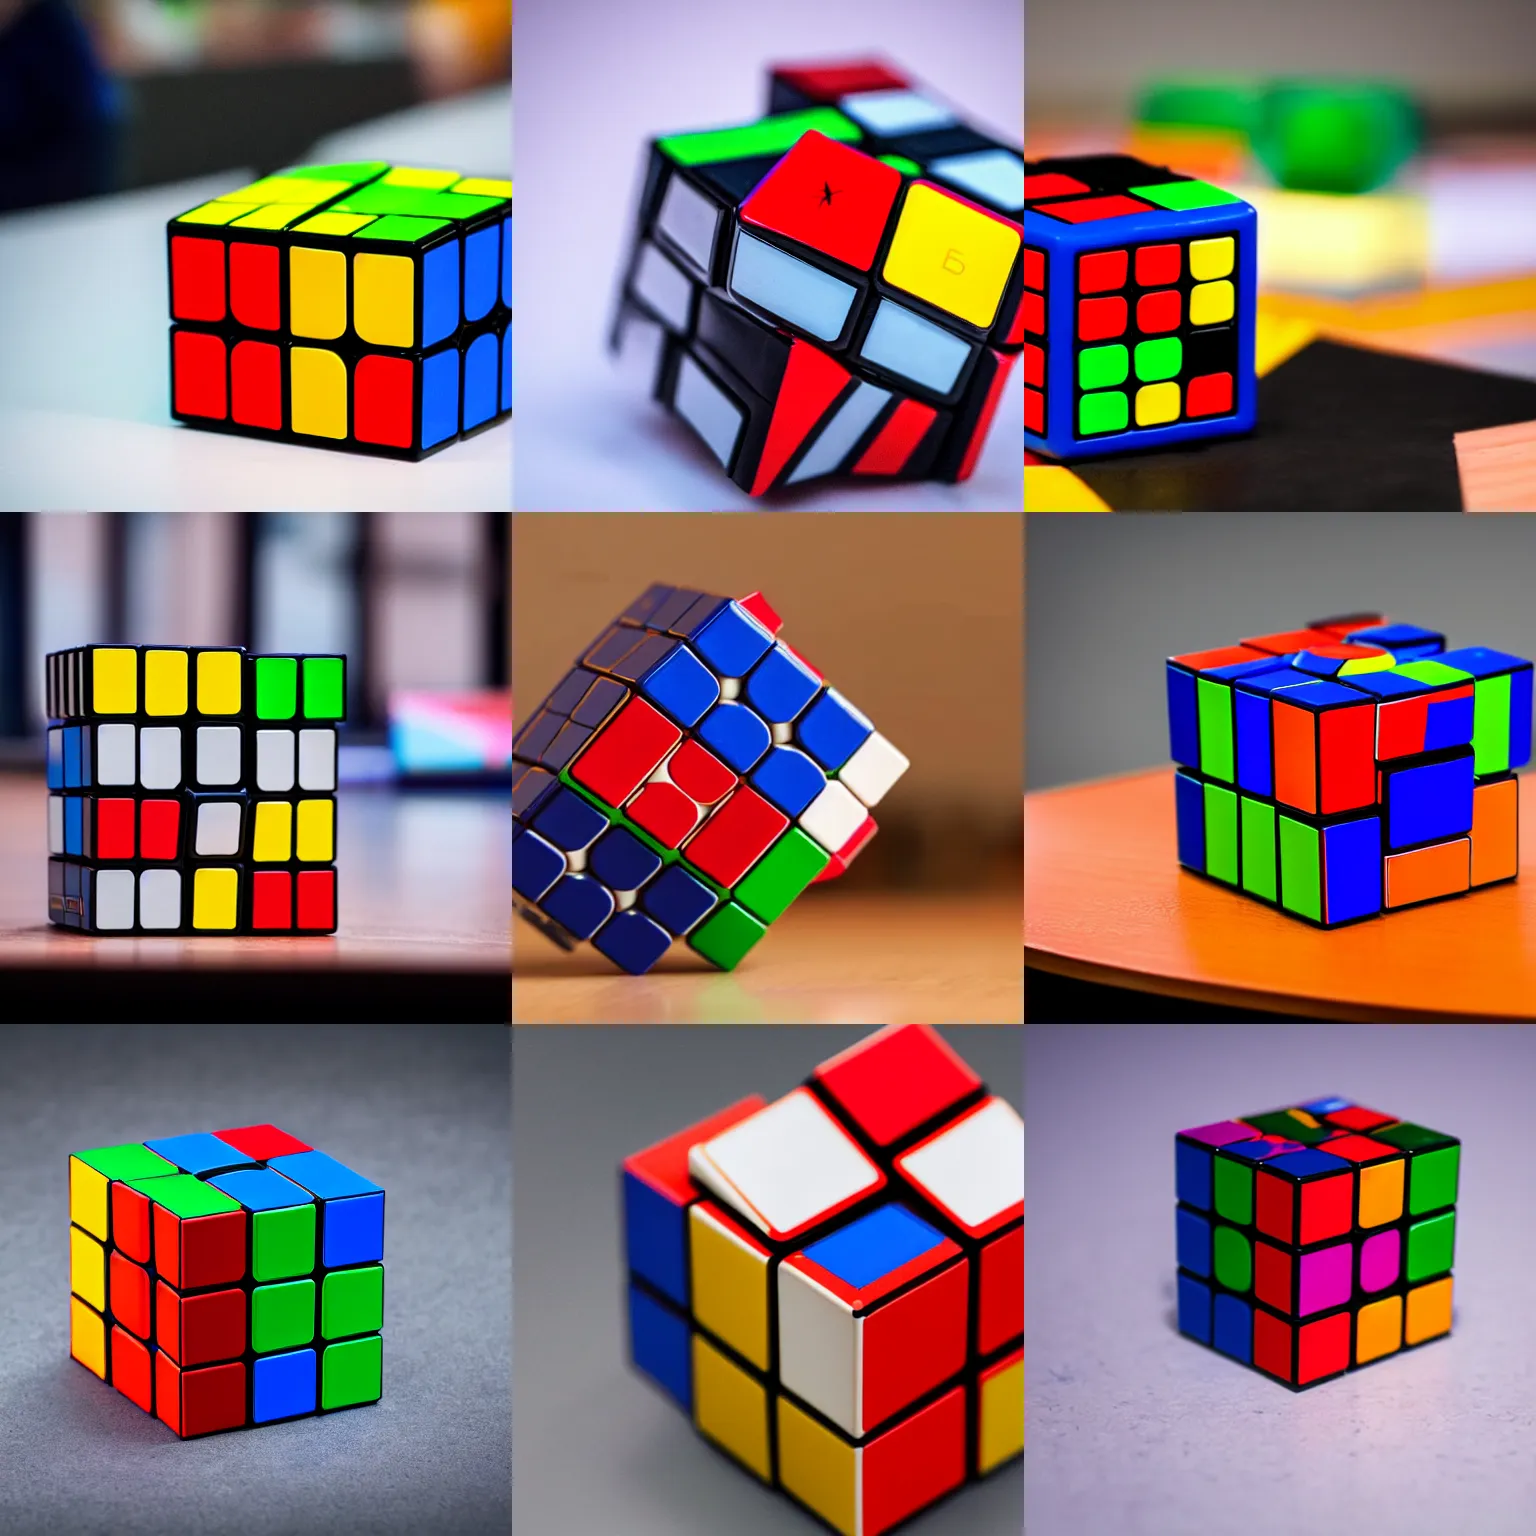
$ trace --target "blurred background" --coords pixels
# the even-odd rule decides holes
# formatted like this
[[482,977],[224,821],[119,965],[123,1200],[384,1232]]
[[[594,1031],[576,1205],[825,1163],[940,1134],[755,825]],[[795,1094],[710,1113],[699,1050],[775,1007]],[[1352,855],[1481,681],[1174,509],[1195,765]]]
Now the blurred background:
[[1164,662],[1171,656],[1234,644],[1244,636],[1281,633],[1331,614],[1375,611],[1445,634],[1448,648],[1483,646],[1526,657],[1536,656],[1536,613],[1528,597],[1536,558],[1536,519],[1520,516],[1444,520],[1412,514],[1259,513],[1242,517],[1195,513],[1173,517],[1117,518],[1031,516],[1028,528],[1028,790],[1041,789],[1165,763],[1170,760]]
[[[491,514],[148,514],[0,514],[0,989],[24,1006],[29,976],[57,1003],[62,972],[87,1013],[91,987],[111,980],[171,1011],[216,1003],[220,1018],[234,1009],[321,1004],[333,1012],[506,1018],[511,725],[507,690],[508,520]],[[253,652],[342,653],[348,659],[348,716],[340,732],[338,837],[339,929],[335,939],[93,939],[49,929],[46,919],[46,794],[43,784],[43,657],[52,650],[100,644],[240,645]],[[239,975],[245,1002],[227,994],[228,977]],[[86,950],[94,964],[75,973]]]
[[511,177],[511,0],[0,0],[0,337],[0,510],[184,511],[508,510],[511,496],[511,425],[505,422],[418,464],[189,430],[170,418],[166,223],[186,210],[290,164],[380,160],[498,178]]
[[1290,326],[1291,339],[1276,331],[1276,347],[1296,350],[1313,332],[1536,378],[1536,9],[1526,0],[1467,0],[1451,9],[1438,0],[1042,0],[1028,0],[1026,20],[1026,149],[1030,158],[1121,150],[1238,191],[1260,210],[1261,325]]
[[[84,644],[238,645],[256,653],[331,652],[348,656],[348,721],[342,728],[342,774],[353,782],[451,774],[505,781],[510,774],[506,636],[507,524],[505,518],[459,514],[147,514],[0,514],[0,761],[19,767],[42,763],[42,659],[50,652]],[[457,707],[486,723],[450,756],[450,740],[434,745],[426,736],[429,712]]]
[[586,1009],[589,1020],[649,1013],[652,1021],[699,1017],[699,1010],[750,1019],[765,1005],[774,1021],[911,1018],[982,1022],[1011,1021],[1019,1007],[1022,855],[1022,515],[1016,514],[707,517],[685,514],[515,514],[513,518],[513,685],[515,717],[526,720],[602,629],[655,580],[737,598],[759,590],[784,620],[782,635],[911,760],[911,766],[873,813],[880,830],[844,876],[807,890],[734,974],[668,975],[668,968],[703,965],[673,950],[648,977],[623,977],[587,946],[567,956],[521,923],[515,927],[514,1021],[561,1021],[567,1009]]
[[188,178],[241,165],[263,175],[293,161],[325,134],[426,101],[451,97],[510,77],[510,0],[0,0],[0,212]]

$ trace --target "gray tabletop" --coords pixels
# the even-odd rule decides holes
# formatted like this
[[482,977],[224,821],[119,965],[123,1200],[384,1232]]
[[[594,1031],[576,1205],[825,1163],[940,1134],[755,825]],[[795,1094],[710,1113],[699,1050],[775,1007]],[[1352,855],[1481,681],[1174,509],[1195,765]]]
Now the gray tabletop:
[[[1536,1031],[1500,1026],[1033,1026],[1026,1037],[1028,1162],[1027,1328],[1028,1528],[1031,1536],[1286,1536],[1309,1529],[1368,1530],[1410,1536],[1521,1536],[1536,1527],[1536,1313],[1529,1300],[1536,1257],[1535,1176],[1528,1146]],[[1454,1328],[1451,1337],[1297,1394],[1178,1335],[1174,1321],[1173,1135],[1178,1130],[1335,1093],[1462,1137],[1464,1149],[1458,1207]]]
[[[528,1028],[515,1029],[514,1139],[516,1163],[514,1526],[519,1536],[809,1536],[825,1527],[712,1449],[668,1399],[626,1368],[617,1168],[624,1157],[755,1091],[772,1100],[802,1081],[816,1064],[859,1038],[856,1030],[822,1026]],[[1022,1522],[1022,1477],[1005,1469],[902,1527],[913,1536],[1016,1536]],[[1004,1099],[1020,1102],[1021,1048],[1018,1028],[949,1028],[941,1032]]]
[[[510,1521],[510,1111],[508,1031],[499,1026],[65,1026],[0,1029],[0,1530],[23,1536],[312,1536],[505,1533]],[[387,1190],[384,1395],[378,1405],[183,1442],[69,1357],[67,1154],[73,1150],[162,1135],[271,1121],[379,1182]]]

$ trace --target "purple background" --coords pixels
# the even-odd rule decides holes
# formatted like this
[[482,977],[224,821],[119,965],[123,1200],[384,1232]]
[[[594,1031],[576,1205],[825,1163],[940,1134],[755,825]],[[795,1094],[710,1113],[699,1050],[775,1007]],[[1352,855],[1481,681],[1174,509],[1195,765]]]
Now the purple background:
[[[622,263],[627,258],[645,140],[658,134],[745,122],[766,109],[768,64],[879,53],[958,104],[969,119],[1014,144],[1023,136],[1023,17],[1018,0],[967,0],[962,9],[908,0],[767,0],[758,6],[710,5],[697,0],[519,0],[514,38],[516,507],[520,510],[704,510],[762,506],[729,483],[708,450],[616,369],[604,348]],[[814,490],[790,504],[802,508],[1014,510],[1022,507],[1022,376],[1016,365],[976,473],[966,485]]]
[[[1536,1305],[1536,1163],[1531,1140],[1536,1029],[1482,1025],[1065,1026],[1025,1028],[1027,1171],[1026,1527],[1031,1536],[1285,1536],[1307,1529],[1526,1536],[1536,1504]],[[1173,1135],[1177,1129],[1308,1100],[1335,1093],[1463,1138],[1464,1145],[1457,1213],[1454,1334],[1299,1394],[1177,1335],[1174,1323]]]

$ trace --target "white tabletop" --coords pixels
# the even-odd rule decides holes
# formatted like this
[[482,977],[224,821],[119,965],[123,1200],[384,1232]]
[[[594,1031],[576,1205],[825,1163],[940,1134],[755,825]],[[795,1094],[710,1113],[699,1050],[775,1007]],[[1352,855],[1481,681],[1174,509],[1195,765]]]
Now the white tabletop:
[[516,294],[515,403],[520,439],[515,494],[518,510],[1014,510],[1022,509],[1023,384],[1016,364],[973,478],[962,485],[815,485],[797,497],[751,498],[731,484],[705,446],[611,363],[604,346],[621,268],[629,250],[643,145],[654,134],[746,121],[766,110],[766,65],[884,53],[939,94],[953,95],[965,116],[1011,142],[1019,140],[1022,115],[1023,12],[1017,0],[972,0],[959,12],[910,0],[785,0],[753,8],[700,6],[697,0],[653,0],[625,7],[570,0],[565,4],[528,6],[519,14],[515,62],[519,151],[514,249]]
[[[511,508],[511,424],[503,424],[416,464],[201,431],[174,423],[169,414],[165,224],[174,215],[252,178],[252,170],[237,167],[222,175],[0,217],[0,510],[498,510]],[[314,148],[315,159],[389,157],[457,166],[476,174],[505,175],[511,162],[510,91],[501,88],[471,98],[421,107],[332,137]]]

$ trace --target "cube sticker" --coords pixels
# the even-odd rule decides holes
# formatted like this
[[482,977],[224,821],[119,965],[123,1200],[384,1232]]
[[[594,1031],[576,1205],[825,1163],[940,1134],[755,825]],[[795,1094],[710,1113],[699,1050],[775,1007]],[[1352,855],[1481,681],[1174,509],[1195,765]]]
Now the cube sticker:
[[641,353],[651,394],[688,424],[736,484],[753,496],[831,476],[962,481],[972,474],[1036,305],[1024,292],[1021,219],[1025,182],[1022,154],[965,125],[956,114],[890,70],[851,70],[833,66],[772,71],[770,116],[738,127],[662,136],[651,143],[646,181],[611,344],[617,354]]
[[1532,662],[1484,647],[1447,650],[1444,635],[1374,613],[1321,619],[1303,629],[1246,638],[1237,645],[1175,656],[1167,662],[1167,702],[1181,865],[1312,925],[1331,928],[1518,877],[1518,770],[1531,756]]
[[642,975],[678,940],[720,969],[733,969],[809,884],[841,875],[878,829],[871,813],[907,769],[909,760],[813,667],[777,637],[783,622],[759,592],[734,601],[688,588],[653,585],[592,642],[572,670],[515,733],[513,745],[513,907],[564,949],[587,940],[622,970]]
[[71,1356],[182,1438],[252,1426],[378,1401],[382,1394],[384,1190],[275,1126],[256,1125],[80,1151],[69,1157]]
[[1453,1269],[1460,1140],[1335,1096],[1308,1103],[1181,1130],[1175,1138],[1178,1321],[1180,1332],[1299,1391],[1451,1332]]
[[190,426],[411,460],[423,458],[510,415],[511,183],[444,171],[368,162],[294,167],[216,198],[171,220],[166,233],[170,283],[172,415]]
[[1124,156],[1110,155],[1030,163],[1025,181],[1026,293],[1026,428],[1028,446],[1062,460],[1247,431],[1254,422],[1253,340],[1256,284],[1256,214],[1250,205],[1217,187]]
[[[814,1071],[806,1084],[771,1105],[753,1096],[626,1159],[621,1171],[627,1268],[630,1357],[636,1369],[690,1416],[697,1430],[754,1475],[850,1536],[876,1536],[1023,1454],[1023,1125],[930,1027],[910,1024],[876,1031]],[[1429,1264],[1437,1261],[1433,1232],[1423,1240]]]
[[64,929],[98,935],[335,933],[337,926],[336,810],[338,726],[345,718],[345,656],[250,656],[238,648],[92,646],[53,653],[46,658],[49,922]]

